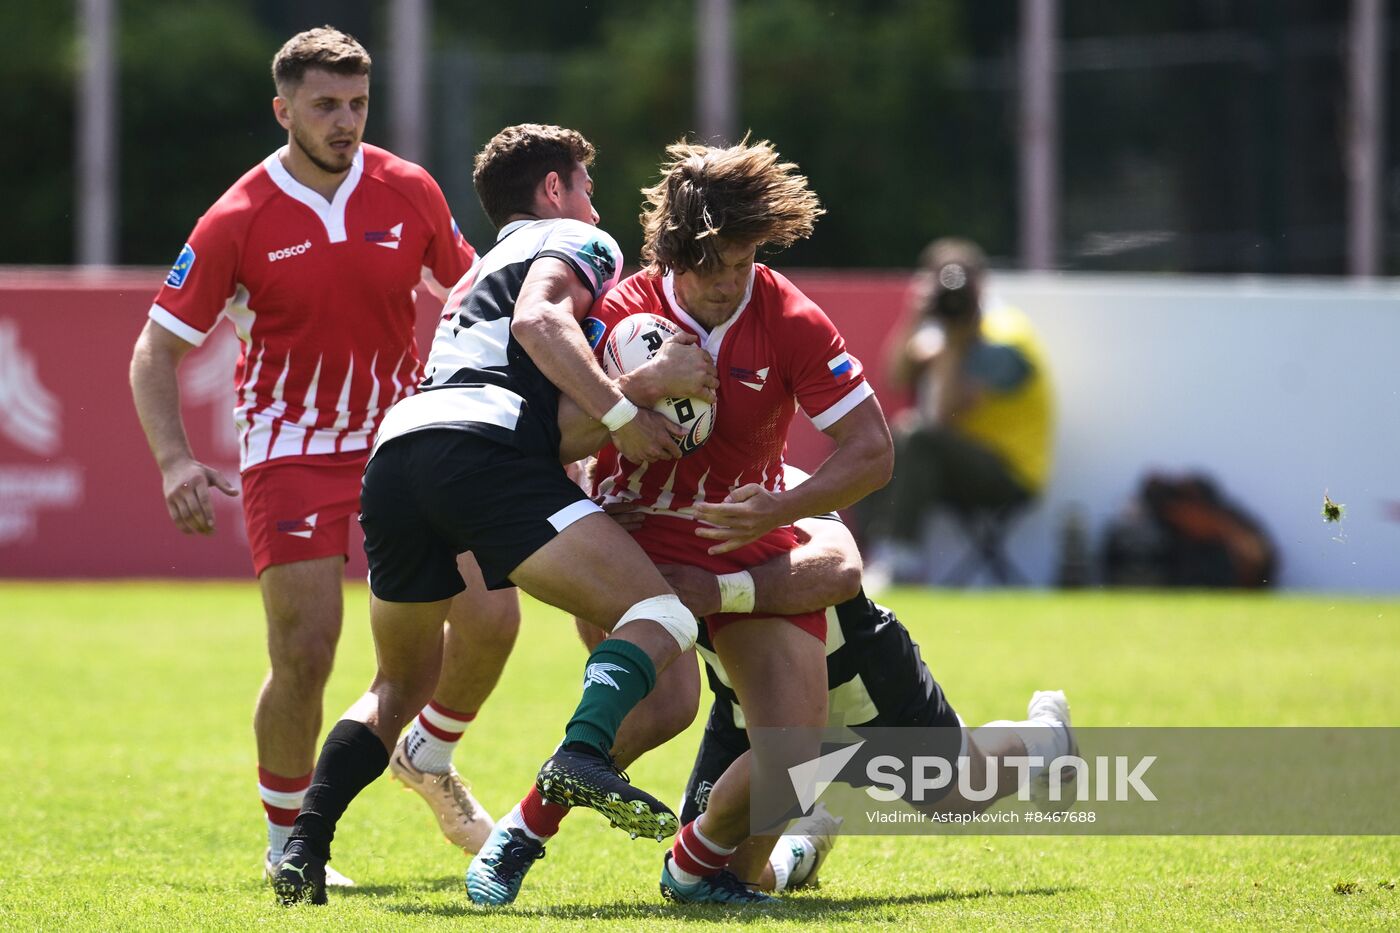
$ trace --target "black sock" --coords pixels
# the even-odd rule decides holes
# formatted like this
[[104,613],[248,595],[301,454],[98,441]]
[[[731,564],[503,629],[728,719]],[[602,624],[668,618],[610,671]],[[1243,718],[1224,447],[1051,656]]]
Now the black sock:
[[312,780],[289,838],[303,841],[312,853],[327,860],[337,822],[354,798],[386,769],[389,761],[389,754],[380,740],[365,724],[351,720],[341,720],[331,730],[321,750]]

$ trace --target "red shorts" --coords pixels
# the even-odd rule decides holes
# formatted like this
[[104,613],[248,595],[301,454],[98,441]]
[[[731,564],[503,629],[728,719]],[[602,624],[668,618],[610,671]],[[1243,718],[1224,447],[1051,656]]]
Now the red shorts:
[[[790,527],[777,528],[758,540],[728,553],[710,556],[706,551],[718,542],[694,534],[700,524],[696,521],[660,515],[648,515],[641,527],[633,533],[634,538],[655,564],[675,564],[693,566],[718,574],[747,570],[798,547],[796,535]],[[776,616],[770,613],[721,613],[707,617],[705,621],[712,640],[718,631],[731,624],[749,619],[778,618],[786,620],[824,643],[826,636],[826,611],[820,610],[796,615]]]
[[359,512],[360,489],[368,451],[357,451],[264,462],[241,474],[244,518],[256,576],[271,566],[338,555],[348,558],[349,520]]

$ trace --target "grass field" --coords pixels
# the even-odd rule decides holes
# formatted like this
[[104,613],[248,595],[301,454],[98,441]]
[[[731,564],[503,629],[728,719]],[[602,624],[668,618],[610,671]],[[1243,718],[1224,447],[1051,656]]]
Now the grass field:
[[[909,929],[980,927],[1249,928],[1400,927],[1400,839],[1389,837],[1091,837],[845,838],[827,864],[819,890],[792,896],[768,915],[664,905],[656,891],[662,847],[628,839],[587,812],[570,817],[512,909],[488,914],[469,904],[461,883],[467,860],[441,839],[418,798],[381,779],[347,813],[336,842],[336,865],[361,885],[324,908],[279,909],[261,878],[262,825],[255,784],[250,705],[264,666],[259,596],[251,584],[0,584],[0,696],[4,702],[0,797],[0,927],[7,929],[536,929],[544,927],[718,929],[739,924],[797,929],[900,925]],[[1400,725],[1400,603],[1217,595],[955,594],[900,591],[886,599],[909,625],[950,698],[969,722],[1019,715],[1032,689],[1063,686],[1073,701],[1076,723],[1087,725]],[[524,791],[576,700],[582,657],[562,616],[527,601],[524,633],[499,693],[467,734],[456,760],[492,813],[501,813]],[[328,724],[368,682],[372,666],[363,588],[351,590],[337,670],[327,698]],[[630,769],[634,780],[672,800],[678,797],[697,741],[693,732]]]

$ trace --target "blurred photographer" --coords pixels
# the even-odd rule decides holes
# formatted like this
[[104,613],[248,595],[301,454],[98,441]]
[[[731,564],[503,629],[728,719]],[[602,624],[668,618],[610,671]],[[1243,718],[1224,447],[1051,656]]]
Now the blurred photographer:
[[1043,354],[1027,317],[1017,309],[987,299],[985,257],[980,248],[966,240],[945,237],[925,248],[904,324],[894,334],[887,356],[888,377],[893,388],[912,389],[916,405],[894,421],[896,458],[893,481],[871,501],[870,535],[875,541],[876,564],[897,582],[924,582],[928,575],[919,547],[926,515],[939,506],[967,511],[1004,509],[1027,502],[1041,493],[1051,466],[1053,399]]

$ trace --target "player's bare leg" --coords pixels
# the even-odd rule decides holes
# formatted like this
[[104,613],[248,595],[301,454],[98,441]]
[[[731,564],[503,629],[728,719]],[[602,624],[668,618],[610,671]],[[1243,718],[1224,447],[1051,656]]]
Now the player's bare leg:
[[[663,838],[676,830],[676,816],[656,798],[630,785],[609,755],[624,717],[654,688],[658,674],[694,643],[696,623],[640,548],[611,518],[597,512],[578,519],[515,569],[510,579],[527,592],[567,612],[592,621],[610,634],[591,651],[585,668],[583,696],[566,729],[563,742],[539,772],[534,793],[521,802],[524,808],[534,797],[560,806],[587,806],[604,814],[613,824],[632,834]],[[499,822],[491,838],[467,870],[468,893],[476,903],[501,905],[513,902],[528,867],[544,853],[542,840],[526,831],[517,808]]]
[[[334,556],[267,567],[258,578],[267,622],[267,640],[270,668],[257,699],[254,716],[261,793],[268,819],[269,844],[266,859],[269,877],[282,853],[294,819],[309,784],[322,722],[324,689],[330,675],[342,623],[344,557]],[[337,873],[331,877],[334,882],[349,883]]]
[[452,765],[453,753],[463,734],[497,684],[518,635],[520,620],[519,600],[516,589],[487,590],[476,562],[469,553],[457,560],[467,589],[452,600],[445,632],[441,671],[431,701],[419,712],[391,755],[390,775],[424,798],[448,841],[470,853],[478,852],[495,824]]
[[[739,698],[749,729],[778,726],[823,728],[827,718],[827,688],[825,650],[823,642],[782,619],[746,620],[725,627],[714,635],[714,646]],[[752,750],[739,757],[722,775],[711,791],[706,812],[682,830],[663,867],[662,891],[668,898],[684,902],[742,901],[761,898],[740,884],[734,874],[726,870],[738,848],[750,835],[750,797],[751,769],[782,770],[797,761],[768,760],[772,753],[761,742],[757,754]],[[814,758],[821,748],[814,738],[811,749],[787,752]],[[745,865],[743,870],[755,875],[758,869]]]
[[353,703],[330,732],[321,749],[312,783],[296,820],[275,881],[279,898],[285,903],[307,900],[316,903],[325,903],[324,874],[336,825],[353,798],[383,772],[402,729],[427,701],[437,681],[442,653],[442,622],[448,610],[449,600],[421,603],[390,603],[371,596],[371,625],[379,667],[369,690]]

